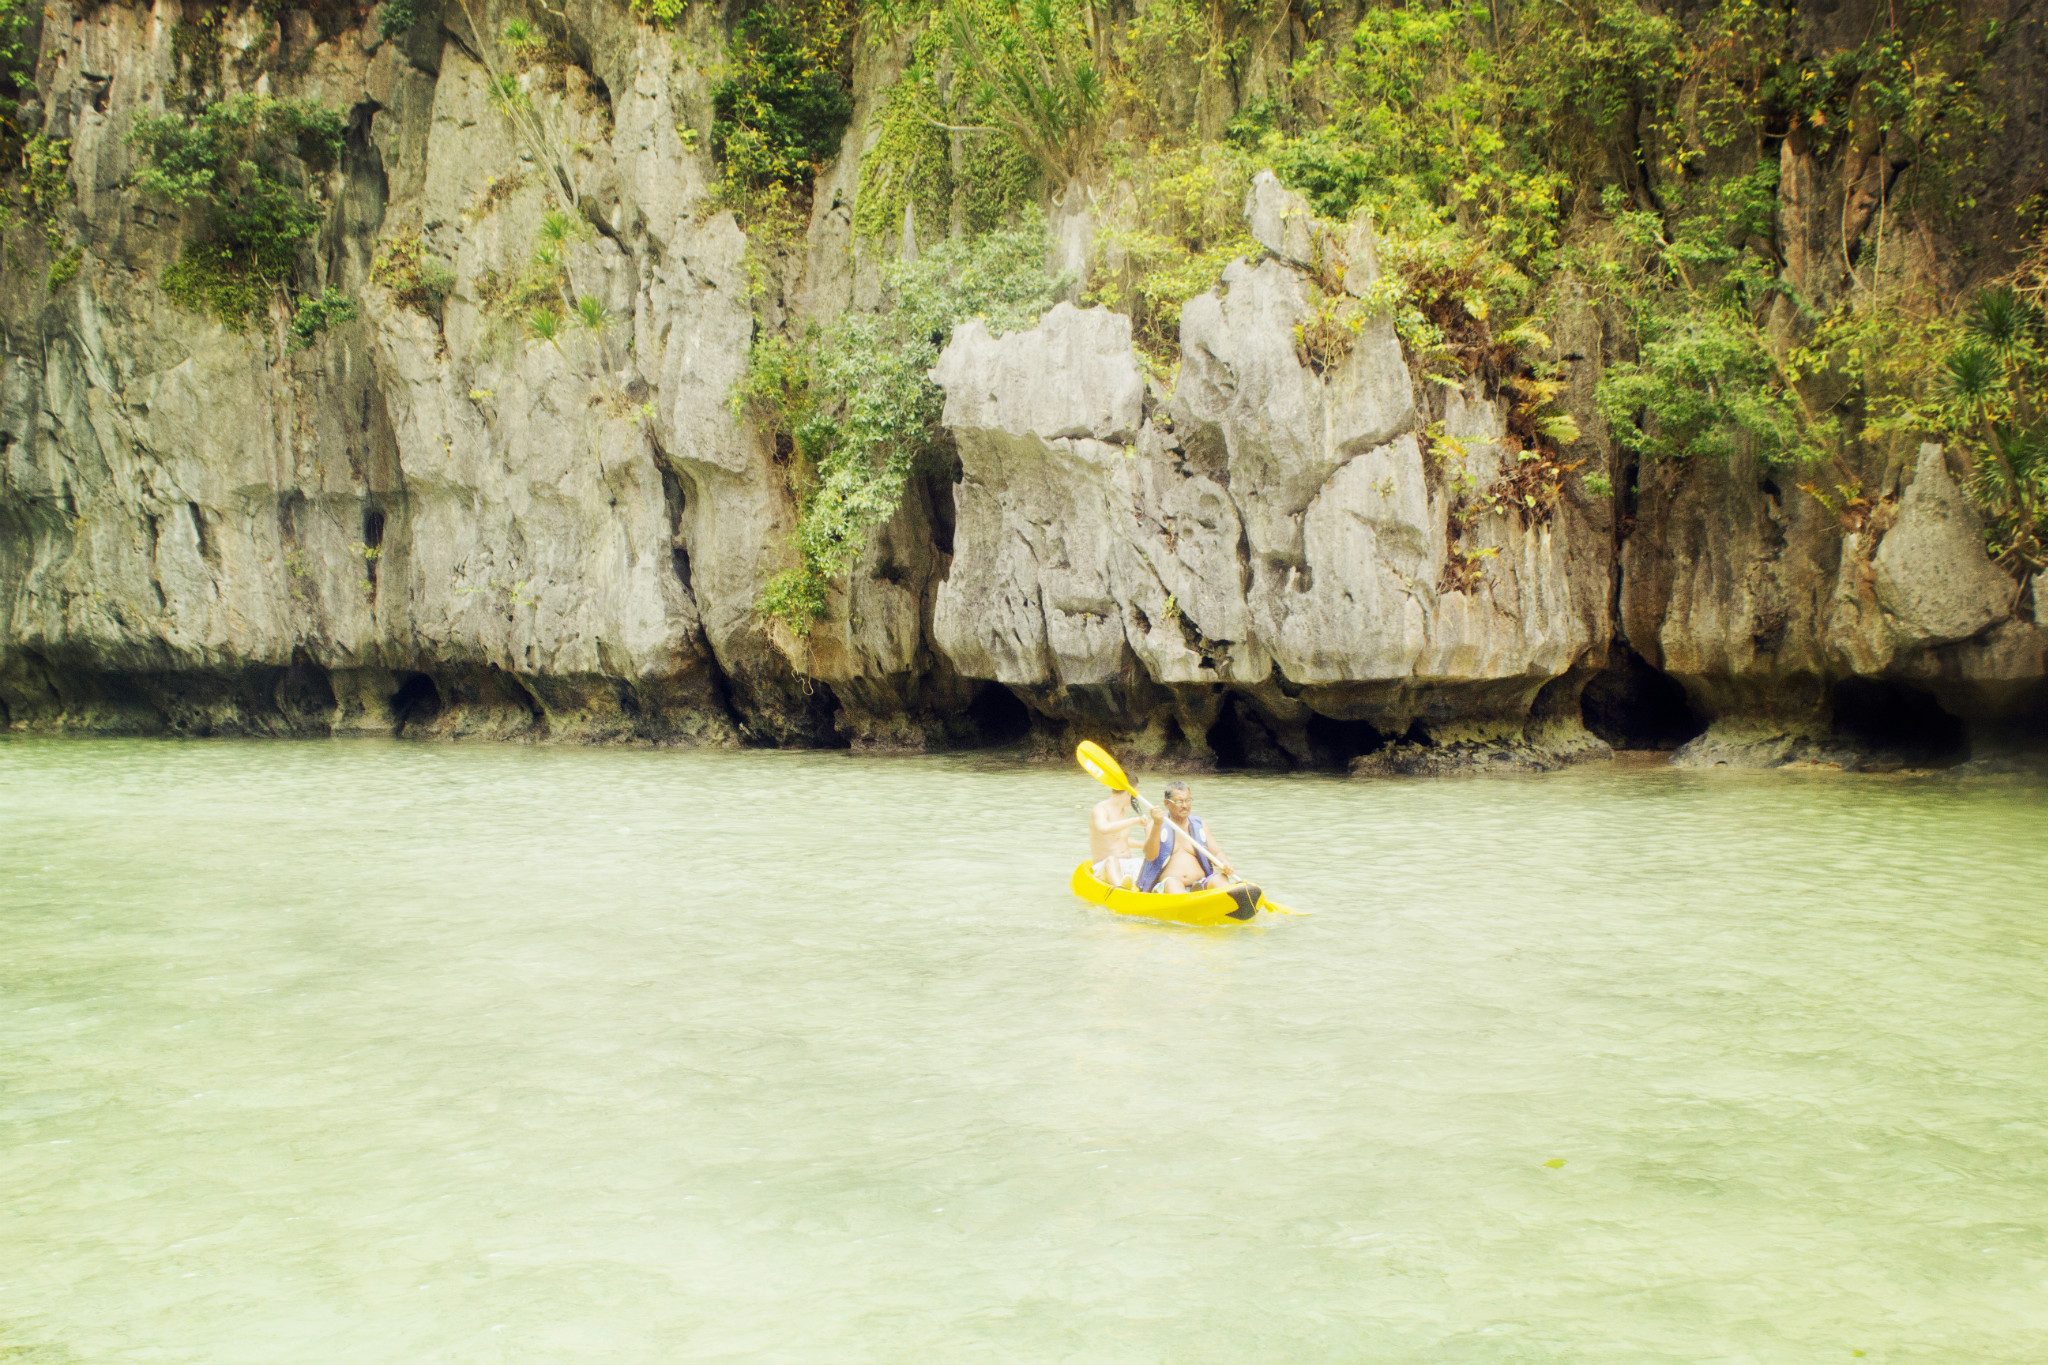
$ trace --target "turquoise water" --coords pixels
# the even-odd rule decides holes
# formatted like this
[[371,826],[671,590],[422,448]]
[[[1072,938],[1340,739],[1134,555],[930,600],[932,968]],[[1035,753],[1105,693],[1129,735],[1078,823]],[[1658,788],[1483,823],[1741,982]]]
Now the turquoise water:
[[0,1355],[30,1362],[1324,1362],[1896,1361],[2039,1362],[2048,1330],[2048,795],[1909,779],[1600,768],[1536,778],[1404,783],[1240,776],[1198,779],[1195,805],[1242,864],[1309,917],[1206,932],[1114,918],[1067,894],[1093,786],[1078,774],[981,760],[329,743],[12,742],[0,746]]

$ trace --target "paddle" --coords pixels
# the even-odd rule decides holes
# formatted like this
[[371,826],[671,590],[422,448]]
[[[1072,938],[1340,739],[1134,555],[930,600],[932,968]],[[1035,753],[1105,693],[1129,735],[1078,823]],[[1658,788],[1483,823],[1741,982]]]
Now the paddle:
[[[1076,757],[1083,769],[1105,786],[1127,793],[1138,802],[1142,812],[1149,814],[1151,806],[1136,789],[1117,762],[1103,748],[1091,741],[1083,741],[1077,746]],[[1270,911],[1288,915],[1304,916],[1310,913],[1293,910],[1273,902],[1261,893],[1261,905]],[[1167,817],[1164,822],[1197,847],[1201,846],[1189,831]]]

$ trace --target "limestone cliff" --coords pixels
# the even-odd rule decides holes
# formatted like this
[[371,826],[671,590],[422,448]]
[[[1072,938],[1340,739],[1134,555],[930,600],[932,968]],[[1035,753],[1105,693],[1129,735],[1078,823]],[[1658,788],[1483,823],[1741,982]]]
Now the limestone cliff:
[[[1149,376],[1122,314],[1063,303],[1027,332],[955,331],[934,372],[958,461],[952,478],[918,476],[807,639],[768,624],[756,600],[790,555],[787,454],[728,404],[758,327],[874,306],[895,236],[864,240],[851,227],[872,113],[903,57],[888,44],[861,49],[841,155],[819,171],[807,232],[765,268],[731,213],[710,210],[710,78],[724,34],[711,6],[662,31],[613,0],[572,0],[562,12],[575,60],[520,79],[561,138],[579,226],[561,245],[574,296],[600,300],[609,324],[536,340],[497,306],[564,190],[512,132],[460,24],[425,21],[387,41],[361,6],[214,9],[222,90],[295,94],[347,112],[346,151],[315,188],[325,222],[300,284],[358,299],[359,316],[295,350],[282,321],[240,332],[171,302],[159,280],[200,225],[134,189],[130,121],[190,76],[179,4],[51,4],[42,12],[35,118],[71,150],[60,228],[84,250],[69,280],[37,233],[11,233],[0,289],[0,723],[18,730],[459,736],[932,747],[1092,734],[1179,761],[1428,771],[1459,763],[1543,764],[1606,750],[1580,720],[1619,742],[1692,740],[1683,759],[1848,761],[1917,727],[2026,734],[2043,714],[2044,640],[2032,593],[1992,566],[1939,449],[1893,472],[1881,511],[1856,528],[1758,470],[1698,463],[1637,469],[1607,441],[1588,398],[1605,337],[1590,306],[1555,338],[1585,433],[1571,453],[1631,493],[1597,500],[1575,479],[1543,515],[1459,500],[1514,464],[1506,401],[1479,379],[1448,389],[1413,372],[1385,318],[1367,320],[1339,356],[1306,354],[1300,329],[1326,285],[1367,298],[1378,272],[1370,229],[1323,224],[1269,175],[1256,180],[1244,214],[1258,245],[1182,312],[1177,380]],[[372,262],[398,244],[445,262],[453,278],[429,299],[373,279]],[[1071,264],[1098,250],[1080,208],[1056,223]]]

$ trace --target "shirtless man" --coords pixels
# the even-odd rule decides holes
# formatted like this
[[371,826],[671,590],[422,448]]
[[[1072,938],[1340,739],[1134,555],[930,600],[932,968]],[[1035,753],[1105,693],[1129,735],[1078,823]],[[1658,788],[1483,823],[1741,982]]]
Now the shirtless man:
[[1106,797],[1091,808],[1090,823],[1090,855],[1096,877],[1111,886],[1123,886],[1133,883],[1141,868],[1142,860],[1132,854],[1130,845],[1132,828],[1144,823],[1144,817],[1133,813],[1134,799],[1120,792]]
[[[1145,862],[1137,880],[1137,890],[1178,894],[1191,890],[1223,886],[1235,879],[1234,870],[1200,820],[1192,815],[1191,791],[1186,783],[1176,781],[1166,788],[1164,810],[1152,809],[1144,848]],[[1188,831],[1201,846],[1199,850],[1163,821],[1162,815]]]

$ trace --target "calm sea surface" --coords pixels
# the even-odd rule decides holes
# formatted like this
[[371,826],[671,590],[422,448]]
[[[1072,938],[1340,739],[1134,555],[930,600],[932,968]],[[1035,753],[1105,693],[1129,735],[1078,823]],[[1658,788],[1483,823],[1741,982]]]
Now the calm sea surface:
[[1198,931],[1111,917],[1067,894],[1094,785],[1078,773],[976,760],[324,743],[207,743],[0,741],[0,1361],[235,1365],[787,1362],[1849,1362],[2038,1362],[2048,1355],[2048,793],[1927,780],[1597,768],[1538,778],[1406,783],[1222,775],[1196,782],[1196,808],[1274,896],[1314,916]]

